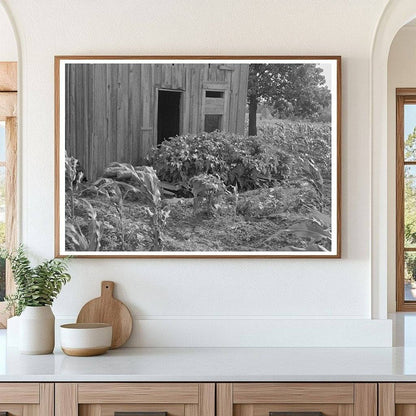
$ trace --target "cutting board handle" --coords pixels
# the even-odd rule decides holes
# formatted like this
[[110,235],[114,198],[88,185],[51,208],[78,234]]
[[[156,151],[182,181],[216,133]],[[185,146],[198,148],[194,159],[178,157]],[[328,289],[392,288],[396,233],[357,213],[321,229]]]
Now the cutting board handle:
[[110,281],[102,281],[101,286],[101,297],[113,297],[114,286],[115,286],[114,282]]

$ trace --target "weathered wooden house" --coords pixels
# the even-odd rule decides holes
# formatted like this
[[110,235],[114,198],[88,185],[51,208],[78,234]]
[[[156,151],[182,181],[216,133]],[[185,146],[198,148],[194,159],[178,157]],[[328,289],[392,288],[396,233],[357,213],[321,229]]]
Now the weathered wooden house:
[[114,161],[142,164],[149,151],[163,141],[180,134],[209,132],[217,129],[242,134],[244,130],[248,77],[248,64],[150,64],[120,63],[99,64],[72,63],[66,64],[65,77],[65,141],[68,154],[79,159],[88,179],[94,181],[108,164]]

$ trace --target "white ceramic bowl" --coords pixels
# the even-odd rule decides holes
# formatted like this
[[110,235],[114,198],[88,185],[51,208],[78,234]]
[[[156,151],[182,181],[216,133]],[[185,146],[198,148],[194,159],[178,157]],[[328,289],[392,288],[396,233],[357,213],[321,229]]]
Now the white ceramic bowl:
[[78,356],[90,356],[103,354],[111,347],[112,335],[112,327],[110,324],[100,323],[75,323],[71,324],[61,325],[60,330],[61,348],[67,355]]

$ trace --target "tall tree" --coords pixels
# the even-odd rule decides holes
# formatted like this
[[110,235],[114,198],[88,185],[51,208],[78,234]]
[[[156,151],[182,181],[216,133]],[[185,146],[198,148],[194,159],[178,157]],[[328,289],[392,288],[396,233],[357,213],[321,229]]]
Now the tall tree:
[[322,69],[314,64],[250,64],[249,68],[248,91],[249,123],[249,135],[257,135],[257,126],[256,115],[259,102],[272,106],[279,113],[279,117],[296,117],[310,119],[315,116],[330,104],[331,94],[326,84]]

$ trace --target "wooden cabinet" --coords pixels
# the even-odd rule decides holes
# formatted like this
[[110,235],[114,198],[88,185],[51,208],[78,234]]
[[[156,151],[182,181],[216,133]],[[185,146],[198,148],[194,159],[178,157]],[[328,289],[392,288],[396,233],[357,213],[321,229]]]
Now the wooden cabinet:
[[215,383],[78,383],[74,384],[64,383],[57,383],[55,387],[55,416],[113,416],[118,413],[129,412],[141,413],[140,416],[163,416],[165,411],[167,416],[215,416]]
[[379,383],[379,416],[412,416],[416,415],[416,383]]
[[0,383],[0,415],[15,416],[54,416],[54,384],[50,383]]
[[320,411],[325,416],[377,416],[377,383],[219,383],[217,387],[217,416],[309,416],[318,416]]
[[10,416],[120,416],[128,415],[153,416],[397,416],[416,416],[416,383],[327,383],[141,383],[0,383],[0,416],[5,412]]

